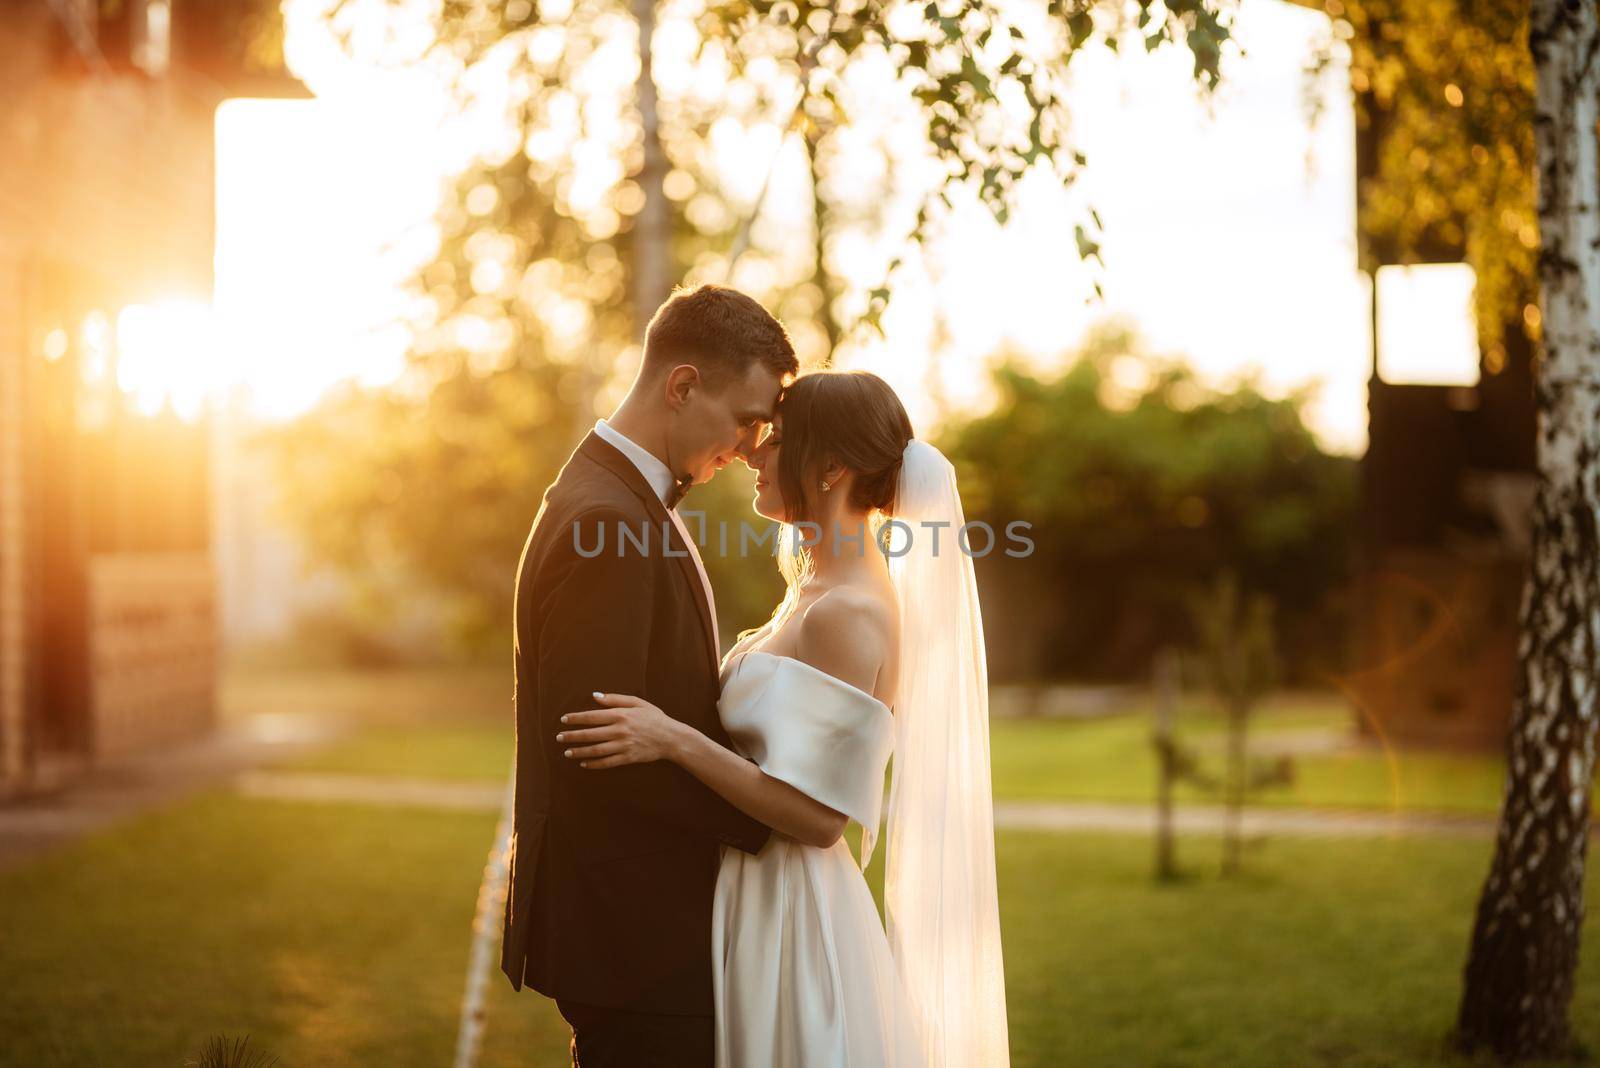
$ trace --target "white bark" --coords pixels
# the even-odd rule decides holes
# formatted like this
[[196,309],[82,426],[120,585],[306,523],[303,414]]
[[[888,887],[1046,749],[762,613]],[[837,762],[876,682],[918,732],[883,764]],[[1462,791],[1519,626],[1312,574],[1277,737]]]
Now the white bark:
[[1595,753],[1600,640],[1600,204],[1600,152],[1595,133],[1600,111],[1600,29],[1593,0],[1532,0],[1530,44],[1537,70],[1535,125],[1544,342],[1537,387],[1539,488],[1535,504],[1531,567],[1522,607],[1519,681],[1508,748],[1508,776],[1495,857],[1480,900],[1459,1021],[1461,1043],[1469,1049],[1488,1047],[1506,1060],[1563,1054],[1569,1042],[1568,1014],[1583,918],[1583,887]]

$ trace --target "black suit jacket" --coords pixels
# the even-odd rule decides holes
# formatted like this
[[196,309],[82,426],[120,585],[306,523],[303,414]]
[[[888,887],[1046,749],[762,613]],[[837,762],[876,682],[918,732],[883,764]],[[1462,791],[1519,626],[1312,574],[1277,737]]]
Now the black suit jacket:
[[[676,765],[661,762],[590,771],[563,757],[555,739],[561,714],[593,707],[592,691],[639,695],[726,746],[716,706],[720,686],[710,612],[696,568],[654,490],[624,455],[591,432],[581,443],[545,496],[522,553],[515,597],[516,796],[509,885],[503,926],[502,969],[517,990],[525,982],[548,996],[591,1005],[667,1014],[711,1013],[711,907],[722,844],[756,853],[768,838],[769,829],[740,812]],[[619,524],[648,539],[645,551],[619,536]]]

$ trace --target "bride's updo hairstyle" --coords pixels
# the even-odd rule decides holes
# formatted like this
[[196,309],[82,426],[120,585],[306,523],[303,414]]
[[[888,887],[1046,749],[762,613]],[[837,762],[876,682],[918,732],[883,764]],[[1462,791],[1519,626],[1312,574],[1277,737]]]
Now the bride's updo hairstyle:
[[788,524],[817,520],[824,472],[835,462],[854,474],[849,504],[858,511],[891,514],[904,452],[914,433],[910,420],[895,391],[879,376],[865,371],[818,371],[798,377],[784,392],[776,409],[782,418],[778,478]]

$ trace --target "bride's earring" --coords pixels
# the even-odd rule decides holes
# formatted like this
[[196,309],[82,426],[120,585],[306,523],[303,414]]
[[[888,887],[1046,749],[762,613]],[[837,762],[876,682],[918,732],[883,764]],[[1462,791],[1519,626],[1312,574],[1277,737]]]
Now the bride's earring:
[[825,492],[829,491],[831,487],[827,481],[822,481],[821,486],[821,490]]

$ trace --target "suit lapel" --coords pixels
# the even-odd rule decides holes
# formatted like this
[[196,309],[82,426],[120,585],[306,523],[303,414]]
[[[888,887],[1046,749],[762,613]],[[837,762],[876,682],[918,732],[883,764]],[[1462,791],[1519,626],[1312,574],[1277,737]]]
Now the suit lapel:
[[689,587],[690,595],[700,617],[705,646],[713,672],[718,671],[720,656],[715,641],[711,612],[699,572],[662,501],[632,462],[614,447],[591,431],[579,445],[578,452],[592,459],[624,482],[644,506],[655,530],[650,534],[654,545],[655,532],[660,532],[673,543],[673,558]]

